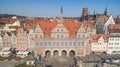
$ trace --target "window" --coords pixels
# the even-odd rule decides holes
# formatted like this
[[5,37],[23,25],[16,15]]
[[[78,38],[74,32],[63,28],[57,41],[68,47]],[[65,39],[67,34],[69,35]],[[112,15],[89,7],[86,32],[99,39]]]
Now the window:
[[36,46],[38,46],[38,42],[36,42]]
[[57,29],[57,32],[59,32],[59,29]]
[[37,38],[38,37],[36,33],[35,38]]
[[83,34],[82,38],[85,38],[85,35]]
[[78,46],[80,46],[80,42],[78,42]]
[[59,34],[57,34],[57,38],[59,38]]
[[69,42],[69,45],[72,46],[72,42]]
[[65,42],[65,46],[67,46],[67,42]]
[[40,38],[42,38],[42,35],[40,35]]
[[57,42],[57,46],[59,46],[59,42]]
[[61,31],[63,32],[63,28]]
[[47,46],[47,42],[44,42],[44,46]]
[[48,42],[48,45],[51,46],[51,42]]
[[61,42],[61,46],[64,46],[64,42]]
[[63,34],[62,33],[61,38],[63,38]]
[[73,46],[76,46],[76,42],[73,42]]
[[42,46],[42,42],[40,42],[40,46]]
[[89,40],[89,44],[91,44],[91,40]]
[[84,46],[84,42],[82,42],[82,46]]
[[79,33],[78,38],[80,38],[80,34]]
[[53,42],[53,46],[55,46],[55,42]]

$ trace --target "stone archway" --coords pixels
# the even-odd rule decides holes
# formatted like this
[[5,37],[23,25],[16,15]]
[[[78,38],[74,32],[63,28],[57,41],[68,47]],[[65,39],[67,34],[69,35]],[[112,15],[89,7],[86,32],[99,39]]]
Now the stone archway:
[[50,57],[51,53],[50,55],[50,50],[46,50],[45,52],[45,56],[48,57]]
[[67,51],[66,50],[62,50],[61,55],[61,56],[66,57],[67,55]]
[[74,57],[75,55],[75,51],[73,50],[72,49],[69,53],[70,57]]
[[55,57],[57,57],[59,54],[58,50],[54,50],[53,55]]

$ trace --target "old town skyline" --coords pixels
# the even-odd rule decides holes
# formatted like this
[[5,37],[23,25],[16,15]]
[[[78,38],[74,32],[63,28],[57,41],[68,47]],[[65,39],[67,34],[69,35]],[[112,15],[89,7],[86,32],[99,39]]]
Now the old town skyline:
[[119,5],[119,0],[115,1],[111,0],[90,0],[92,1],[84,0],[80,0],[72,1],[74,0],[69,1],[65,0],[43,0],[37,1],[39,0],[33,1],[35,0],[28,0],[30,1],[26,0],[25,1],[23,0],[18,1],[16,0],[10,0],[12,1],[5,0],[1,0],[0,5],[1,3],[0,10],[1,11],[0,14],[13,14],[26,16],[31,17],[58,17],[59,15],[59,10],[62,4],[64,11],[64,17],[80,17],[82,13],[82,8],[86,6],[87,7],[89,8],[89,13],[92,14],[93,14],[94,10],[95,11],[98,13],[103,13],[104,10],[107,6],[108,10],[108,13],[113,15],[115,17],[118,15],[120,15],[119,11],[120,7],[118,7]]

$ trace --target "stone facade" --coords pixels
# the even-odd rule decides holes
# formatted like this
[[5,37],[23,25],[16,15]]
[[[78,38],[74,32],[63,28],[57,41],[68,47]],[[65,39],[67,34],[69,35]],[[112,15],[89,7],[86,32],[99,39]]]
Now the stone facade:
[[[54,53],[57,51],[58,56],[61,56],[62,55],[62,51],[66,51],[67,52],[67,56],[69,56],[71,51],[73,51],[74,52],[76,56],[85,56],[86,52],[86,50],[88,54],[90,52],[88,51],[87,51],[86,47],[86,43],[88,45],[90,45],[91,41],[91,37],[93,34],[93,28],[91,28],[91,26],[84,23],[81,23],[79,27],[75,30],[76,32],[76,34],[74,35],[71,34],[70,36],[70,34],[71,30],[67,30],[69,29],[64,25],[65,24],[61,22],[57,22],[57,24],[50,32],[50,36],[48,37],[44,37],[47,35],[44,32],[46,31],[42,28],[44,27],[40,27],[41,25],[36,26],[34,33],[33,32],[34,38],[33,37],[34,41],[35,48],[34,49],[36,57],[39,54],[43,56],[46,56],[47,52],[51,53],[50,54],[50,56],[54,56]],[[90,48],[90,46],[87,46],[87,48]],[[38,30],[39,32],[36,31]]]

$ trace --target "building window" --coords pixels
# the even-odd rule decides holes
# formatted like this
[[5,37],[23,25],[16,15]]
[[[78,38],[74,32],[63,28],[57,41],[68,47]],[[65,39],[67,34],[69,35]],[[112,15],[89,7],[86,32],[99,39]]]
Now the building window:
[[36,46],[38,46],[38,42],[36,42]]
[[36,33],[35,38],[37,38],[38,37]]
[[65,42],[65,46],[67,46],[67,42]]
[[59,46],[59,42],[57,42],[57,46]]
[[42,38],[42,35],[40,35],[40,38]]
[[53,42],[53,46],[55,46],[55,42]]
[[78,38],[80,38],[80,34],[79,33]]
[[69,42],[69,45],[72,46],[72,42]]
[[89,44],[91,44],[91,40],[89,40]]
[[85,38],[85,35],[83,33],[82,38]]
[[51,46],[51,42],[48,42],[48,45]]
[[73,46],[76,46],[76,42],[73,42]]
[[63,38],[63,34],[62,33],[61,38]]
[[57,32],[59,32],[59,29],[57,29]]
[[43,45],[41,41],[40,44],[41,47]]
[[84,46],[84,42],[82,42],[82,46]]
[[61,42],[61,45],[64,46],[64,42]]
[[78,46],[80,46],[80,42],[78,42]]
[[44,42],[44,46],[47,46],[47,42]]
[[61,31],[63,32],[63,28]]
[[59,38],[59,34],[57,34],[57,38]]

